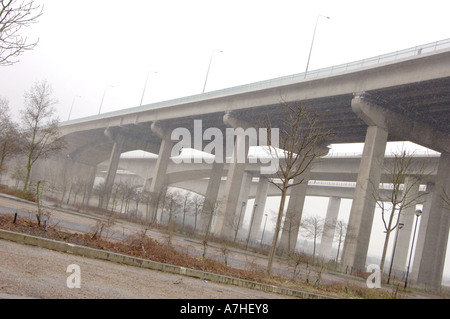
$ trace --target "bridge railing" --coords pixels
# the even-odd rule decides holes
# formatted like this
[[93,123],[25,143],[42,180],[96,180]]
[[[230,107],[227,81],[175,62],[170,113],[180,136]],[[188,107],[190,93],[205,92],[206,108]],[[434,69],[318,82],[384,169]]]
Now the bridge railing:
[[307,79],[339,73],[371,66],[393,61],[426,53],[432,52],[450,47],[450,39],[446,39],[401,50],[377,56],[343,64],[333,66],[310,71],[306,72],[271,79],[225,89],[203,93],[203,96],[212,96],[234,92],[251,90],[257,88],[261,88],[275,84],[281,84],[295,80]]
[[[309,78],[343,72],[357,69],[369,66],[395,61],[401,59],[419,55],[422,54],[432,52],[450,47],[450,39],[442,40],[397,51],[353,62],[343,64],[308,72],[306,78]],[[303,75],[304,78],[304,72]]]
[[252,83],[240,86],[204,93],[204,95],[215,95],[221,93],[230,93],[239,90],[237,89],[248,90],[260,87],[268,86],[274,84],[281,84],[295,80],[307,79],[349,71],[393,61],[439,50],[447,48],[450,48],[450,39],[446,39],[401,50],[377,56],[343,64],[333,66],[310,71],[306,72],[271,79]]
[[[138,111],[141,111],[194,101],[200,99],[204,99],[237,93],[242,93],[258,89],[263,89],[275,85],[281,85],[297,81],[304,79],[308,79],[340,73],[380,64],[395,61],[401,59],[432,52],[443,49],[450,48],[450,39],[446,39],[438,41],[373,57],[353,62],[333,66],[310,71],[281,77],[256,82],[208,92],[190,96],[178,98],[166,101],[158,102],[147,105],[129,108],[84,118],[83,121],[117,116]],[[64,123],[73,123],[78,122],[78,120],[72,120]]]

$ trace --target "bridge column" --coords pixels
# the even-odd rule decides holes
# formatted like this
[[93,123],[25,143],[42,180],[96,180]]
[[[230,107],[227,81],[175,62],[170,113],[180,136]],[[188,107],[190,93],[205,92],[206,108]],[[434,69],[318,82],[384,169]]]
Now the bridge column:
[[364,100],[363,97],[357,96],[352,101],[352,109],[368,125],[363,152],[360,164],[348,225],[347,235],[345,239],[341,263],[343,269],[348,266],[361,270],[365,270],[365,265],[372,227],[375,207],[376,203],[374,199],[378,195],[381,173],[384,157],[388,134],[383,114],[378,113],[371,107],[372,103]]
[[442,153],[440,159],[437,172],[437,177],[435,186],[435,190],[432,195],[432,199],[426,231],[426,235],[423,246],[422,257],[418,274],[417,283],[433,290],[439,290],[441,285],[449,232],[450,220],[448,197],[450,188],[450,154]]
[[335,231],[337,219],[338,217],[341,200],[341,198],[337,197],[330,197],[329,199],[326,217],[324,227],[323,233],[321,239],[319,252],[319,256],[327,261],[331,256],[331,252]]
[[215,209],[218,204],[218,195],[220,188],[224,167],[224,161],[220,162],[214,161],[212,167],[210,176],[202,208],[199,227],[201,233],[205,233],[210,231],[211,224],[213,216]]
[[[246,164],[248,160],[249,143],[247,143],[245,134],[237,134],[235,140],[232,158],[229,167],[223,197],[219,204],[216,222],[214,229],[214,233],[224,238],[232,238],[232,225],[235,218],[235,214],[238,206],[238,200],[240,193]],[[224,115],[224,123],[230,127],[246,129],[251,126],[247,123],[234,118],[229,114]]]
[[[404,224],[402,229],[396,231],[399,231],[398,235],[393,264],[393,272],[401,275],[405,273],[407,262],[409,256],[410,248],[410,241],[413,228],[413,225],[415,221],[415,215],[416,205],[412,204],[412,205],[404,209],[400,218],[400,222]],[[406,195],[407,198],[404,203],[409,203],[414,199],[418,198],[419,194],[419,185],[416,181],[412,181],[416,178],[412,176],[409,176],[405,178],[404,186],[405,185],[404,189],[410,189]],[[411,188],[411,185],[414,185],[414,188]]]
[[235,215],[235,219],[232,225],[234,237],[241,231],[246,210],[250,191],[252,184],[253,174],[246,171],[244,174],[242,181],[241,189],[237,203]]
[[106,174],[103,193],[99,200],[99,208],[107,209],[109,202],[119,162],[123,147],[124,141],[124,136],[114,129],[109,128],[105,130],[105,135],[111,138],[114,142],[113,148],[110,157]]
[[414,262],[412,262],[412,270],[410,267],[410,275],[411,281],[417,281],[418,275],[419,270],[423,252],[424,244],[427,233],[427,227],[430,214],[431,205],[433,194],[435,191],[435,182],[429,182],[426,186],[426,190],[427,194],[423,206],[423,212],[420,218],[420,225],[418,229],[417,237],[417,241],[415,247],[414,258]]
[[299,180],[304,179],[304,181],[298,185],[292,187],[289,196],[289,200],[285,218],[282,228],[282,232],[279,247],[283,252],[289,253],[294,251],[296,246],[304,204],[306,196],[307,187],[310,174],[311,164],[307,169],[302,176],[294,177],[294,183],[300,182]]
[[166,174],[168,165],[170,160],[171,152],[173,147],[173,143],[170,138],[170,132],[166,129],[161,126],[159,122],[154,122],[156,123],[152,123],[151,129],[153,133],[157,135],[161,138],[161,142],[158,157],[149,190],[151,199],[150,202],[149,216],[145,216],[147,220],[154,220],[157,216],[159,204],[161,196],[165,196],[167,184],[167,176]]
[[255,202],[256,207],[251,230],[250,235],[250,241],[255,242],[261,239],[261,224],[263,219],[268,191],[269,183],[268,178],[264,176],[260,176],[256,193]]
[[219,204],[218,213],[214,233],[222,237],[231,237],[232,231],[232,224],[234,220],[238,204],[238,199],[241,191],[241,187],[245,168],[245,163],[237,163],[237,150],[241,149],[241,143],[247,144],[244,146],[245,152],[245,158],[247,158],[249,148],[247,143],[245,143],[245,138],[237,137],[233,154],[233,161],[229,167],[227,178],[225,185],[224,194],[222,199]]

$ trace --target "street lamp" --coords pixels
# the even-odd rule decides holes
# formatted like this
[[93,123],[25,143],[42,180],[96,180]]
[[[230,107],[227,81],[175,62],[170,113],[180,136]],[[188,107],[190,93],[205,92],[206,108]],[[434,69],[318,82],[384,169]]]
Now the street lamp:
[[399,223],[398,226],[394,243],[393,251],[392,253],[390,266],[389,273],[388,277],[387,284],[389,284],[391,275],[392,267],[393,267],[393,263],[395,255],[395,252],[397,244],[398,237],[399,231],[400,230],[402,229],[404,225],[403,223]]
[[210,62],[209,63],[208,70],[207,72],[205,81],[202,93],[206,92],[205,91],[206,86],[208,78],[211,65],[213,58],[215,52],[218,52],[223,53],[223,51],[217,50],[213,50],[211,54]]
[[68,120],[69,122],[71,115],[72,111],[75,101],[76,98],[81,98],[81,96],[74,96],[72,104],[70,110],[68,117],[67,121]]
[[147,85],[148,80],[150,73],[152,73],[156,74],[158,72],[153,71],[149,71],[147,75],[147,76],[145,84],[142,95],[140,103],[140,106],[142,106],[143,101]]
[[98,114],[100,114],[104,100],[107,88],[110,87],[115,87],[111,85],[107,85],[104,90],[103,96],[102,99],[99,110]]
[[319,19],[321,17],[328,19],[330,19],[330,16],[318,15],[316,21],[315,27],[311,44],[309,55],[308,59],[305,73],[304,77],[305,79],[308,71],[310,59],[312,51],[315,38],[316,31]]
[[414,244],[415,237],[418,221],[418,220],[422,213],[422,210],[418,209],[415,212],[416,217],[416,221],[414,231],[413,236],[410,253],[407,269],[404,288],[406,289],[407,285],[411,260]]

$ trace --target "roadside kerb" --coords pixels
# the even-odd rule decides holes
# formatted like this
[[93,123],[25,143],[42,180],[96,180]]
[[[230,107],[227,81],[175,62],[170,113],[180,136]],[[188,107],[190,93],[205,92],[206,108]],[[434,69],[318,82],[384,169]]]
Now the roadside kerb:
[[196,278],[217,283],[229,284],[246,288],[258,290],[270,293],[275,293],[305,299],[331,299],[331,297],[307,292],[290,289],[241,279],[202,271],[198,270],[149,260],[104,250],[97,249],[79,245],[48,239],[5,230],[0,230],[0,239],[6,240],[22,244],[30,245],[52,250],[76,255],[84,257],[103,260],[133,266]]

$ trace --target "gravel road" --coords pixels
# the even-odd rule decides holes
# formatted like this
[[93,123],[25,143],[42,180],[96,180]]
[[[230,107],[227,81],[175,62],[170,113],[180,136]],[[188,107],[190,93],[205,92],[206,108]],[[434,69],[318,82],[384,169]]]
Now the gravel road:
[[[128,299],[132,298],[141,299],[189,299],[193,298],[202,299],[266,299],[285,298],[284,296],[238,287],[207,282],[197,279],[129,266],[123,265],[56,252],[45,249],[0,240],[0,297],[6,298],[11,297],[50,298],[67,299],[101,298],[110,299]],[[67,271],[67,267],[72,264],[79,265],[81,272],[81,288],[67,288],[67,279],[72,273]]]

